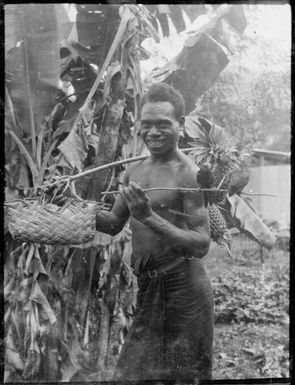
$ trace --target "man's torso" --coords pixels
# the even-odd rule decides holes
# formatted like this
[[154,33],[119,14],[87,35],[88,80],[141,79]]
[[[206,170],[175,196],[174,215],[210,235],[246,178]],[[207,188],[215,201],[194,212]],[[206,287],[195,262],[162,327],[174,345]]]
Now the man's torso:
[[[167,163],[156,165],[151,163],[149,158],[137,165],[130,174],[129,180],[138,184],[144,189],[164,187],[165,188],[187,187],[187,175],[194,165],[186,157],[182,156]],[[131,217],[131,226],[133,237],[133,253],[135,257],[143,257],[165,255],[172,253],[179,253],[179,250],[175,250],[166,239],[157,234],[142,223]],[[183,216],[173,213],[173,211],[183,212],[183,193],[175,190],[159,190],[147,192],[151,200],[153,211],[160,216],[181,229],[187,228],[185,215]]]

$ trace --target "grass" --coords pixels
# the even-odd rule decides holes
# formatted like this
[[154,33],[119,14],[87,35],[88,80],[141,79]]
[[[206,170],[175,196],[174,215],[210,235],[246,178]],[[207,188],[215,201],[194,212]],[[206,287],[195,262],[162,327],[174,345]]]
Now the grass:
[[289,318],[288,313],[289,291],[289,253],[278,248],[268,251],[242,235],[235,235],[233,241],[232,253],[233,261],[228,257],[225,250],[214,244],[204,259],[204,264],[213,286],[215,301],[215,324],[213,379],[284,378],[289,376]]

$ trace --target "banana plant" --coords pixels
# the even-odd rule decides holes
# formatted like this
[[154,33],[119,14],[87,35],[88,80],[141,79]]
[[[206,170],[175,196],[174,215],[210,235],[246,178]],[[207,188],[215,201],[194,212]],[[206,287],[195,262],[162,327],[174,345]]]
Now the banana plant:
[[[84,379],[83,374],[100,369],[100,376],[106,375],[105,364],[114,358],[108,349],[109,341],[119,349],[124,338],[123,328],[130,322],[130,314],[135,298],[134,284],[128,264],[130,257],[130,237],[126,240],[123,233],[118,240],[109,240],[106,245],[98,244],[88,250],[74,250],[69,247],[62,248],[50,247],[41,248],[37,245],[24,244],[8,253],[5,266],[6,288],[6,380],[68,380],[75,378]],[[27,8],[7,7],[7,26],[8,30],[7,63],[17,62],[10,72],[6,74],[6,136],[16,146],[28,165],[35,190],[43,182],[46,169],[62,166],[59,155],[68,155],[67,174],[84,167],[86,151],[80,153],[84,141],[96,131],[96,122],[100,131],[93,143],[99,161],[105,163],[109,161],[105,156],[104,136],[115,138],[108,157],[117,157],[122,145],[120,123],[124,116],[126,95],[113,92],[117,75],[121,76],[125,91],[128,81],[134,86],[129,89],[129,103],[135,101],[134,110],[138,112],[138,102],[141,91],[137,52],[138,34],[143,34],[142,24],[137,22],[139,18],[151,29],[148,13],[142,8],[135,6],[123,6],[120,25],[113,41],[105,42],[110,47],[85,99],[82,109],[74,112],[79,115],[79,127],[72,125],[69,134],[61,129],[58,123],[54,131],[52,124],[52,115],[54,111],[58,80],[60,76],[59,46],[54,41],[55,47],[46,49],[54,51],[57,71],[52,79],[56,87],[46,87],[46,82],[41,83],[41,90],[50,92],[46,95],[38,91],[42,71],[48,72],[38,61],[37,53],[30,48],[34,41],[33,37],[41,39],[44,29],[48,36],[51,25],[53,37],[62,35],[54,29],[56,22],[48,25],[41,5],[31,6],[30,13],[40,17],[40,21],[36,22],[36,32],[32,26],[24,27],[36,19],[27,14]],[[56,18],[56,7],[47,7],[48,17]],[[21,94],[16,96],[17,82],[24,80]],[[101,297],[99,302],[93,292],[94,285],[98,285],[97,291]],[[21,303],[17,298],[17,293],[24,288]],[[44,110],[38,108],[44,95],[43,107],[48,102]],[[23,28],[18,27],[20,17],[24,19]],[[111,260],[117,260],[114,271]],[[105,182],[103,178],[98,177],[100,185]],[[96,92],[101,85],[103,92]],[[105,190],[106,186],[101,186],[100,190]],[[60,311],[63,306],[64,313]]]
[[17,5],[8,3],[5,7],[5,27],[7,38],[5,42],[6,54],[5,61],[6,65],[5,78],[6,112],[6,132],[17,144],[21,153],[25,158],[30,170],[34,187],[41,183],[47,163],[56,143],[50,143],[46,156],[42,156],[43,143],[46,126],[44,119],[52,111],[58,89],[58,83],[60,75],[59,42],[59,34],[55,7],[51,4],[25,4]]

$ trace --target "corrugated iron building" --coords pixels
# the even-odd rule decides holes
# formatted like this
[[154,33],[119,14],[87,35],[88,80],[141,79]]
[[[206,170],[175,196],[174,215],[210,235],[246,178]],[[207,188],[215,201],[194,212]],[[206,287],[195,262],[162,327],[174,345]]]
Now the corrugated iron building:
[[[277,197],[265,196],[250,196],[255,207],[264,219],[277,221],[289,227],[290,223],[291,187],[291,174],[290,159],[290,153],[284,153],[272,151],[260,150],[255,150],[254,155],[260,158],[260,162],[261,166],[250,168],[250,179],[243,191],[248,193],[279,195]],[[268,161],[278,164],[267,164]]]

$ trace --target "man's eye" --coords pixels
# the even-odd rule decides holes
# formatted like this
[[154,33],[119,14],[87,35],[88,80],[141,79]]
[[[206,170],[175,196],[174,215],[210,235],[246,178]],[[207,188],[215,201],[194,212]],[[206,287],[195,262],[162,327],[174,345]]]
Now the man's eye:
[[149,130],[154,126],[159,130],[165,130],[169,128],[170,126],[170,125],[166,123],[152,124],[144,123],[142,124],[141,125],[141,129],[145,130]]
[[164,130],[170,127],[169,124],[162,123],[164,124],[160,124],[156,127],[159,128],[157,129]]

